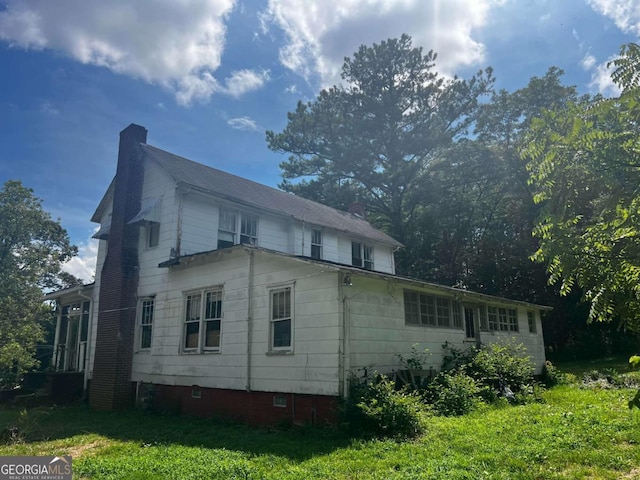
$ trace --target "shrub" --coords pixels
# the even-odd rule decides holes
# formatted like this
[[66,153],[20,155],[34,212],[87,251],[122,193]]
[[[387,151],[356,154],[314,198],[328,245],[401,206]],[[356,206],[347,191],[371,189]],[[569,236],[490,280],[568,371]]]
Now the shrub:
[[445,416],[455,416],[467,414],[476,408],[480,402],[479,395],[481,388],[473,378],[461,371],[443,372],[438,375],[431,384],[428,389],[428,397],[436,413]]
[[478,351],[471,361],[462,367],[464,371],[482,385],[499,392],[504,392],[509,389],[515,394],[521,391],[524,387],[533,383],[534,367],[530,359],[526,354],[526,348],[521,344],[515,344],[508,342],[499,342],[484,346]]
[[477,354],[478,350],[474,345],[464,350],[455,348],[448,343],[450,342],[445,342],[442,346],[444,351],[442,365],[442,371],[454,370],[470,363]]
[[346,422],[351,433],[367,436],[399,438],[409,438],[414,437],[423,432],[422,414],[426,413],[426,409],[419,395],[405,389],[395,390],[395,383],[384,375],[379,375],[373,378],[367,376],[360,378],[353,378],[351,383],[350,394],[342,409],[343,420]]
[[546,361],[543,368],[542,376],[542,380],[544,384],[548,387],[552,387],[558,385],[565,385],[571,383],[571,377],[565,373],[562,372],[549,361]]

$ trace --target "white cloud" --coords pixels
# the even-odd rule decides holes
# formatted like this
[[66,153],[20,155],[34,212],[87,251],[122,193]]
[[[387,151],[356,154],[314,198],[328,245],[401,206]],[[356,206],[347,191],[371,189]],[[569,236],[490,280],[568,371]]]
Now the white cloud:
[[233,118],[227,121],[228,125],[235,129],[239,130],[256,132],[262,130],[252,118],[244,117]]
[[371,44],[406,33],[411,35],[416,46],[422,46],[427,51],[432,49],[438,53],[438,68],[442,73],[451,74],[458,67],[478,64],[484,60],[485,46],[472,38],[473,31],[487,24],[489,8],[504,3],[498,0],[375,0],[270,0],[262,20],[265,28],[275,25],[285,32],[288,42],[280,51],[280,61],[288,68],[301,75],[308,80],[317,75],[324,86],[339,82],[341,67],[345,56],[350,56],[363,44]]
[[591,54],[587,53],[580,62],[581,67],[585,70],[591,70],[595,65],[597,61],[595,57]]
[[227,94],[237,98],[248,92],[254,91],[260,88],[269,80],[270,76],[268,71],[263,71],[257,72],[247,69],[234,72],[230,77],[225,79],[225,90]]
[[614,59],[616,57],[611,57],[605,62],[596,66],[592,76],[591,82],[589,84],[589,88],[605,96],[610,97],[619,96],[621,92],[620,88],[614,83],[611,77],[612,68],[607,67],[607,63]]
[[106,2],[97,2],[78,0],[33,0],[26,2],[19,0],[5,0],[6,9],[0,12],[0,39],[15,47],[30,49],[49,49],[61,51],[80,62],[105,67],[115,72],[158,84],[175,92],[178,102],[186,106],[195,101],[206,101],[215,93],[225,93],[236,96],[261,86],[269,74],[241,70],[231,75],[224,87],[212,76],[220,65],[225,42],[226,28],[225,22],[238,0],[149,0],[145,1],[113,0]]
[[83,280],[84,283],[94,282],[99,240],[90,238],[86,243],[81,244],[78,248],[78,256],[74,257],[64,264],[62,268],[65,271]]
[[626,33],[632,33],[636,35],[640,35],[640,2],[637,0],[587,0],[587,2],[595,11],[612,19],[619,29]]

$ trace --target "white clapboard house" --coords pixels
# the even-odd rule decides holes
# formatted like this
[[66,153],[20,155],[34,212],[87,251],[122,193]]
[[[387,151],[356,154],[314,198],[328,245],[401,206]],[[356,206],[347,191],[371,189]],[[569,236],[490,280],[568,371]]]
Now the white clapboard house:
[[428,367],[440,368],[444,341],[459,348],[511,338],[526,345],[539,373],[545,359],[540,315],[548,307],[490,296],[396,276],[393,253],[402,245],[364,220],[363,211],[344,212],[196,163],[147,144],[145,128],[133,124],[121,132],[117,172],[91,220],[101,225],[94,237],[100,238],[95,283],[49,294],[59,304],[53,367],[60,372],[81,372],[91,406],[101,409],[118,409],[139,401],[152,402],[156,407],[188,413],[235,417],[253,423],[326,421],[333,417],[336,400],[347,395],[350,376],[366,366],[388,374],[401,368],[398,355],[408,356],[415,344],[420,351],[429,348]]

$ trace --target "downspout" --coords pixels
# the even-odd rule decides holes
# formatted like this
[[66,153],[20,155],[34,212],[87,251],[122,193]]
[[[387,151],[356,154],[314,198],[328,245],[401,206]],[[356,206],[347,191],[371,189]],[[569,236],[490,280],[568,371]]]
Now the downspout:
[[175,256],[176,258],[180,256],[181,248],[182,227],[183,203],[183,196],[187,194],[186,190],[184,193],[177,190],[177,195],[178,199],[178,210],[176,230],[176,239]]
[[[93,314],[94,302],[92,297],[85,296],[82,291],[79,291],[78,294],[81,298],[88,300],[90,303],[89,318],[88,323],[87,338],[87,342],[85,350],[85,362],[83,386],[83,390],[87,395],[87,388],[89,372],[90,355],[91,343],[91,338],[93,323]],[[82,312],[81,310],[80,325],[80,329],[82,322]]]
[[246,391],[251,391],[251,344],[252,338],[251,331],[252,327],[253,299],[253,286],[254,254],[254,250],[249,250],[248,282],[248,287],[247,297],[248,301],[247,312],[247,339],[246,362]]
[[339,284],[338,288],[339,292],[339,296],[342,300],[342,364],[340,369],[341,381],[341,397],[345,399],[349,397],[349,382],[350,360],[350,349],[349,326],[349,310],[348,299],[344,290],[344,273],[339,276]]

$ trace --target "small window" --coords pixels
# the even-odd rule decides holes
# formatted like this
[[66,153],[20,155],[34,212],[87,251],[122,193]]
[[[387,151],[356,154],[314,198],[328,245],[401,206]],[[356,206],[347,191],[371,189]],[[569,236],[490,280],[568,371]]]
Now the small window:
[[224,248],[233,246],[236,242],[236,213],[221,209],[220,210],[219,218],[218,241],[218,248]]
[[533,311],[527,311],[527,317],[528,321],[529,333],[533,334],[537,333],[536,324],[535,312]]
[[270,345],[272,350],[290,350],[292,346],[292,287],[286,287],[273,290],[270,293],[271,308],[270,311]]
[[241,224],[240,243],[243,244],[253,245],[257,245],[257,218],[243,214],[241,216]]
[[215,289],[188,294],[185,298],[185,308],[184,327],[183,350],[189,352],[199,352],[209,350],[217,351],[220,347],[221,341],[222,299],[222,290]]
[[140,349],[150,349],[152,342],[152,335],[154,311],[154,299],[142,299],[140,314],[139,330],[140,334],[139,336],[140,340]]
[[160,228],[160,224],[155,222],[149,224],[147,228],[148,235],[147,248],[153,248],[159,246]]
[[374,265],[373,256],[373,247],[365,245],[363,245],[363,267],[368,270],[373,270]]
[[273,400],[273,406],[275,407],[286,408],[287,406],[287,397],[283,395],[274,395]]
[[352,242],[352,265],[355,266],[364,268],[368,270],[373,270],[374,268],[373,247],[356,242]]
[[318,259],[322,259],[322,230],[312,230],[311,239],[311,258]]

